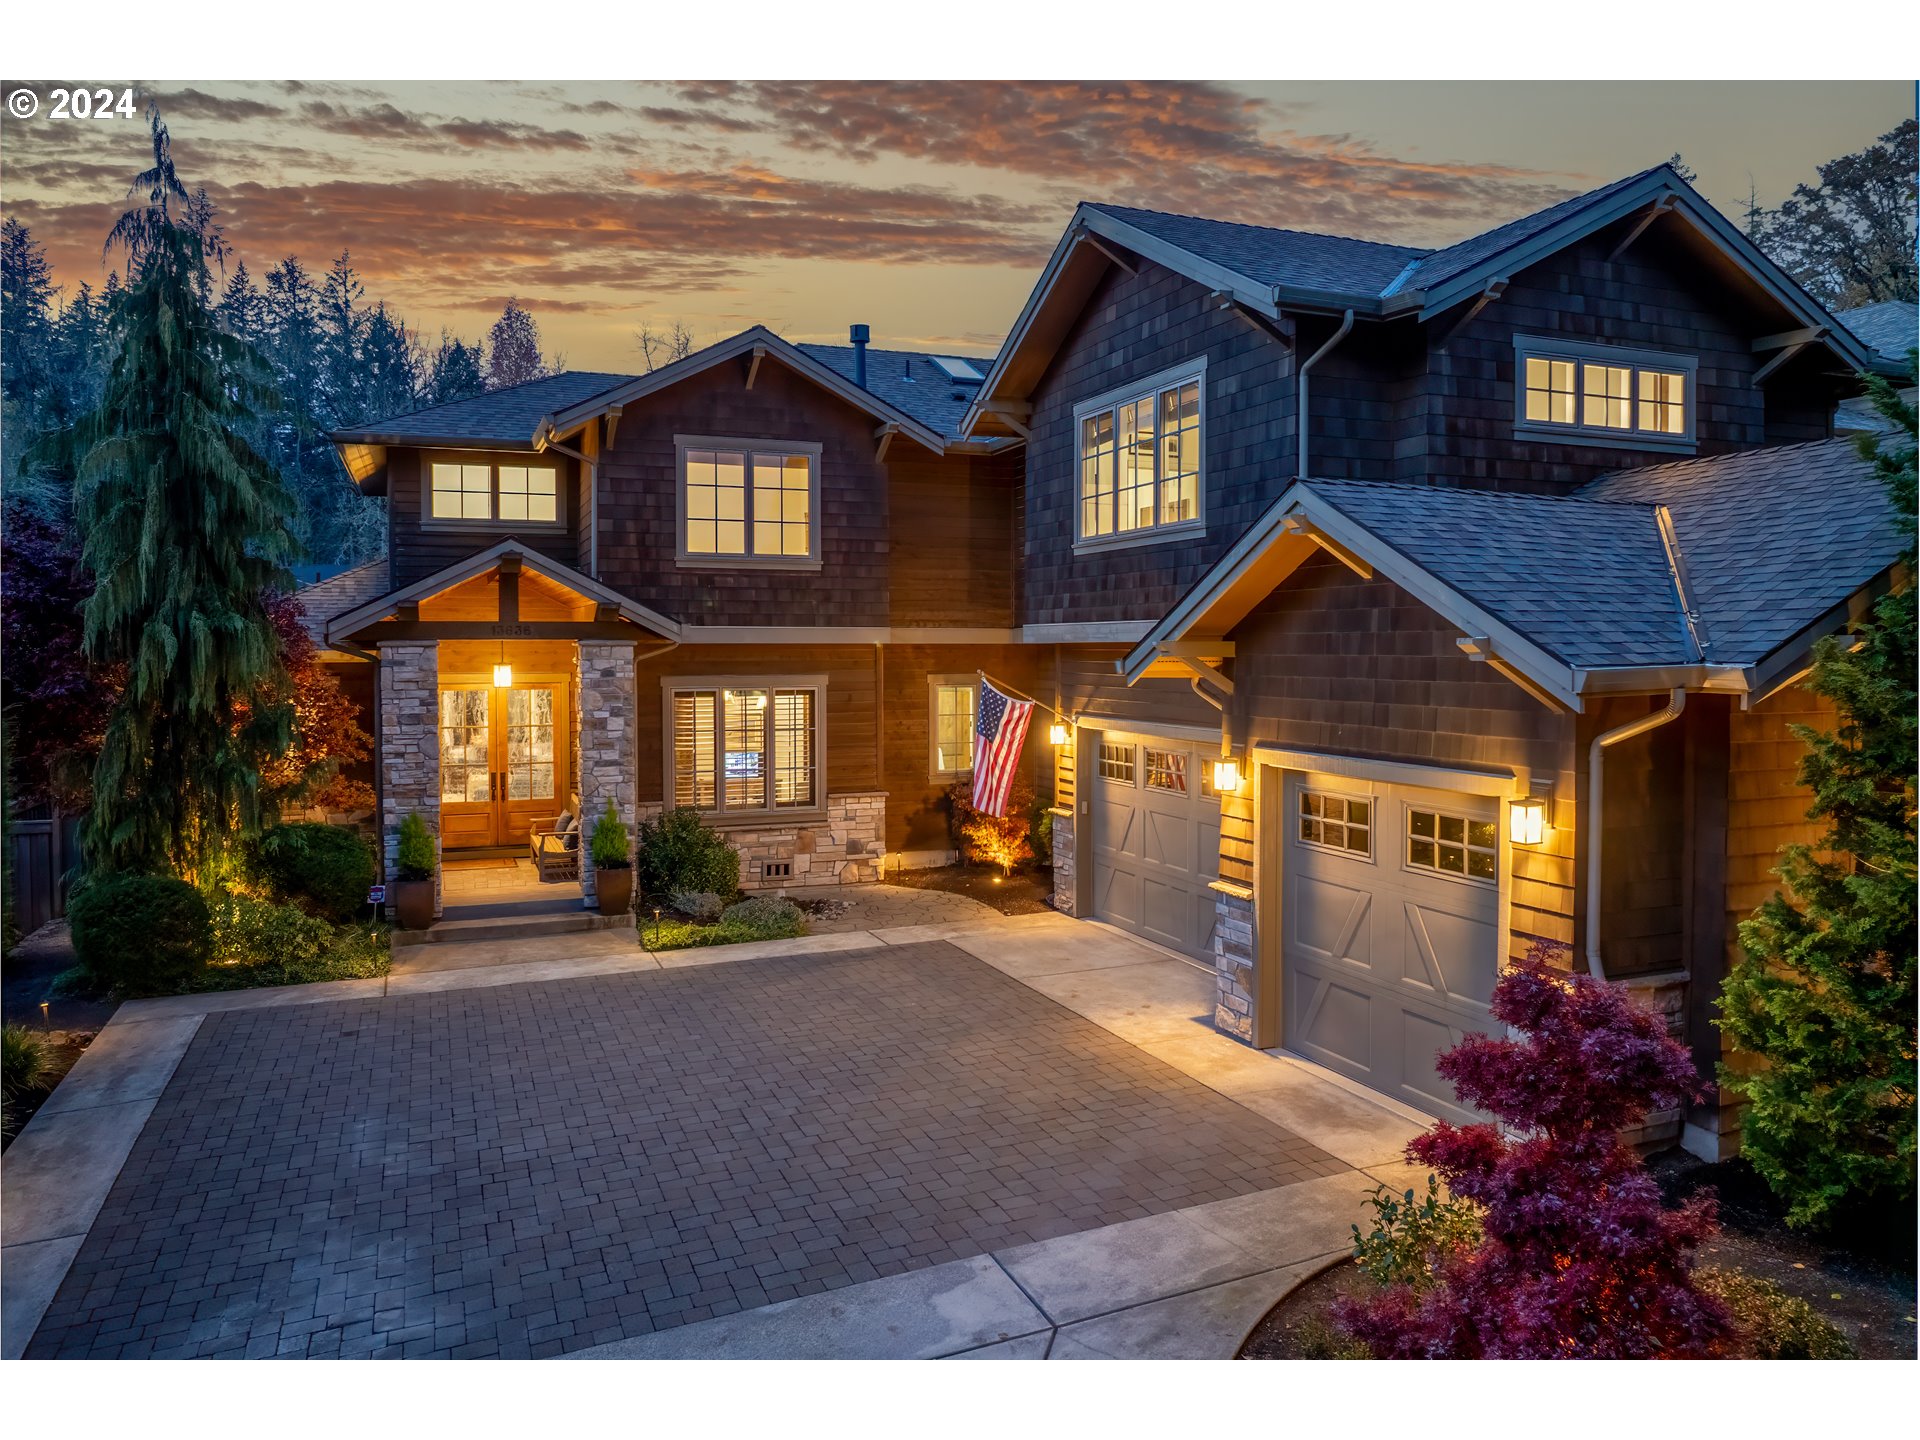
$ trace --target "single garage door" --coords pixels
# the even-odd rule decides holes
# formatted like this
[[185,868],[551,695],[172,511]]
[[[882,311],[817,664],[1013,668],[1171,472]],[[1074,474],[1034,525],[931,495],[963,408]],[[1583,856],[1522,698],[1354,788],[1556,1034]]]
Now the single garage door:
[[1293,772],[1283,794],[1283,1034],[1286,1047],[1428,1113],[1453,1120],[1481,1119],[1462,1106],[1435,1067],[1435,1056],[1469,1033],[1496,1030],[1487,1008],[1498,967],[1498,803],[1495,799]]
[[1211,959],[1215,912],[1213,893],[1206,887],[1218,874],[1219,803],[1211,784],[1209,756],[1179,741],[1104,732],[1099,743],[1092,793],[1095,916],[1194,957]]

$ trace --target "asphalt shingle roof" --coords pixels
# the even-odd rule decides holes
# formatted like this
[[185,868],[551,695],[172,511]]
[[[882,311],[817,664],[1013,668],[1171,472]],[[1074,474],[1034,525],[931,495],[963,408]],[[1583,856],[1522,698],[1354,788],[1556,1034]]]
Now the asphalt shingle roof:
[[1842,438],[1663,464],[1601,477],[1577,492],[1581,500],[1669,505],[1694,602],[1705,623],[1708,659],[1715,664],[1751,665],[1866,585],[1900,555],[1905,537],[1882,484],[1848,439]]
[[1261,283],[1368,296],[1379,296],[1412,262],[1431,253],[1426,249],[1367,241],[1342,236],[1280,229],[1103,204],[1089,204],[1088,208],[1117,218],[1159,239]]
[[1693,661],[1652,506],[1388,483],[1309,480],[1308,488],[1404,556],[1570,666],[1582,668],[1689,663]]
[[1884,357],[1898,364],[1904,364],[1910,351],[1920,345],[1920,306],[1912,301],[1889,300],[1835,313],[1837,318],[1862,341]]
[[[867,391],[946,437],[960,438],[960,422],[979,387],[978,382],[960,385],[940,371],[927,353],[876,349],[870,345],[867,349]],[[796,348],[851,382],[856,374],[853,347],[804,343]],[[992,366],[992,357],[956,355],[974,365],[983,377]]]
[[326,647],[325,629],[329,620],[385,595],[391,589],[388,560],[381,557],[298,589],[294,598],[304,606],[303,625],[317,646]]
[[542,419],[631,381],[634,376],[602,372],[570,371],[469,398],[340,429],[335,437],[394,435],[448,441],[487,441],[527,443]]

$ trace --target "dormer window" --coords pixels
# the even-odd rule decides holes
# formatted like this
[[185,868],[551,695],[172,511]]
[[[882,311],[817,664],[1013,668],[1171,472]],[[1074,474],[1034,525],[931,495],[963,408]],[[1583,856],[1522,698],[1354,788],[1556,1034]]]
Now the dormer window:
[[1074,406],[1077,453],[1077,544],[1081,549],[1140,543],[1204,529],[1202,484],[1204,364],[1164,372]]
[[676,435],[680,475],[679,562],[681,566],[818,569],[820,561],[818,516],[822,445],[811,442],[776,442]]
[[1697,363],[1696,357],[1525,335],[1515,337],[1516,393],[1516,436],[1534,439],[1555,439],[1643,449],[1692,450],[1694,441],[1694,391]]

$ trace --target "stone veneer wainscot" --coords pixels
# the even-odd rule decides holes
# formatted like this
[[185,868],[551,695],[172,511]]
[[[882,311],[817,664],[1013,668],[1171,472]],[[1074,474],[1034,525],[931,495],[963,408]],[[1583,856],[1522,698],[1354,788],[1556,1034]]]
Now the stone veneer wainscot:
[[441,912],[440,867],[440,778],[438,692],[438,641],[384,643],[380,645],[379,686],[381,794],[380,817],[386,880],[390,885],[396,877],[400,823],[409,812],[418,812],[432,835],[435,849],[435,915]]

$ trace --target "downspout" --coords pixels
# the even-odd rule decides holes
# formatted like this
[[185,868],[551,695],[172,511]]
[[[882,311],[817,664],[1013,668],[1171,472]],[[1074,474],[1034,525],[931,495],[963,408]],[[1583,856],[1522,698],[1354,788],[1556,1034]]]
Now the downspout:
[[1686,689],[1675,686],[1666,707],[1596,735],[1590,743],[1587,802],[1587,879],[1586,954],[1588,971],[1595,979],[1606,980],[1601,950],[1601,906],[1604,773],[1604,750],[1664,725],[1678,717],[1686,707]]
[[1340,343],[1352,329],[1355,312],[1349,307],[1344,313],[1340,326],[1314,353],[1300,363],[1297,373],[1297,456],[1296,479],[1305,480],[1308,475],[1308,461],[1309,373],[1320,360]]

